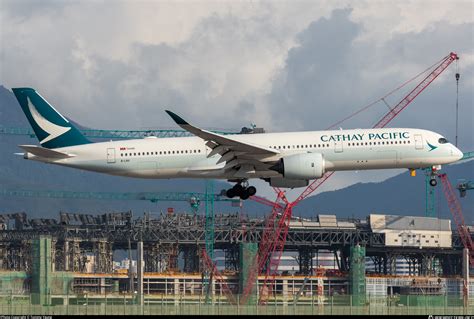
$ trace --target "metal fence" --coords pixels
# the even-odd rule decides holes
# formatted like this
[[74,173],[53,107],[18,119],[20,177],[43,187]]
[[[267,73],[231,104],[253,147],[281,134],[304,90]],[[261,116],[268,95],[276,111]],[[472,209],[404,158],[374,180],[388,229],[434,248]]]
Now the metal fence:
[[[440,296],[436,300],[429,296],[369,297],[363,306],[354,306],[352,296],[335,296],[325,297],[323,301],[318,297],[293,300],[278,299],[270,300],[264,305],[230,305],[225,298],[216,298],[209,303],[205,302],[205,296],[196,296],[192,299],[181,296],[153,296],[153,298],[146,298],[143,305],[136,304],[138,299],[130,295],[113,295],[106,297],[68,296],[64,299],[50,298],[50,305],[36,305],[31,302],[38,299],[31,295],[16,296],[2,294],[0,298],[0,315],[260,315],[401,315],[474,315],[474,304],[472,300],[466,307],[463,300],[458,297]],[[55,304],[60,300],[61,304]]]

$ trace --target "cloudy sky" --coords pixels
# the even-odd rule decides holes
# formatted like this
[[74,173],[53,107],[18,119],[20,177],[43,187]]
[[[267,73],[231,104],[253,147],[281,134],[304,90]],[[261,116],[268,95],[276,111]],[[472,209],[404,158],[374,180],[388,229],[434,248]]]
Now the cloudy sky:
[[[252,123],[271,131],[316,130],[325,128],[361,107],[377,99],[452,51],[460,55],[459,67],[461,75],[459,86],[459,146],[464,151],[474,150],[473,78],[474,64],[474,5],[472,1],[161,1],[80,1],[0,0],[0,84],[8,87],[33,86],[65,115],[88,127],[109,129],[176,128],[163,110],[167,108],[174,110],[195,124],[209,128],[239,129]],[[396,127],[417,127],[437,131],[454,141],[456,88],[454,63],[389,126]],[[400,171],[337,173],[324,189],[333,189],[360,181],[383,179]],[[340,125],[344,128],[371,127],[387,110],[384,104],[378,103],[366,113]],[[396,104],[407,90],[386,98],[389,104]]]

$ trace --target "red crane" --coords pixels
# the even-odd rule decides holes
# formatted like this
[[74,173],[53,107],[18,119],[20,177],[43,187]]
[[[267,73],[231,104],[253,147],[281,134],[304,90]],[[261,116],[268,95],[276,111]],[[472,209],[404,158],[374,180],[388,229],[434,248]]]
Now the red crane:
[[238,304],[235,298],[227,284],[218,270],[215,264],[207,253],[205,249],[203,249],[202,252],[202,258],[204,262],[205,267],[210,271],[211,271],[213,275],[221,286],[222,291],[227,298],[229,302],[230,303],[234,305]]
[[472,240],[470,232],[465,224],[464,219],[462,212],[461,206],[453,188],[446,174],[441,174],[437,177],[439,177],[441,181],[443,186],[443,190],[448,203],[448,206],[452,214],[460,237],[464,247],[470,250],[469,260],[471,267],[474,267],[474,244]]
[[[260,290],[260,302],[264,301],[269,290],[268,288],[274,280],[286,240],[293,207],[310,195],[335,173],[333,172],[327,172],[323,177],[312,182],[301,194],[294,202],[288,202],[280,190],[277,191],[277,199],[268,218],[263,234],[256,260],[253,261],[253,265],[250,269],[249,279],[247,284],[244,288],[241,300],[243,304],[247,301],[249,296],[256,281],[257,276],[265,273],[265,277],[264,282]],[[407,95],[394,107],[389,110],[373,127],[378,128],[384,127],[388,124],[403,110],[425,89],[454,61],[458,59],[458,55],[452,52],[442,59],[433,71],[432,71]],[[284,209],[280,203],[279,203],[280,199],[284,199],[285,204]],[[366,109],[375,103],[371,103],[362,110]],[[358,110],[354,115],[362,111]]]

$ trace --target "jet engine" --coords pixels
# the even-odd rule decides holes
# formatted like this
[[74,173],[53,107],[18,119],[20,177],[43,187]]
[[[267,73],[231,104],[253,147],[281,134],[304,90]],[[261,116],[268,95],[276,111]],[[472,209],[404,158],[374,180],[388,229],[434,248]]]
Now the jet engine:
[[265,179],[272,187],[290,188],[294,188],[305,187],[309,184],[309,180],[300,180],[283,178],[279,178],[279,177],[275,178],[271,177],[273,178]]
[[277,164],[276,164],[269,168],[283,175],[284,179],[303,180],[307,180],[316,179],[322,177],[325,172],[325,162],[323,157],[321,153],[305,153],[299,154],[291,155],[284,157],[279,160]]

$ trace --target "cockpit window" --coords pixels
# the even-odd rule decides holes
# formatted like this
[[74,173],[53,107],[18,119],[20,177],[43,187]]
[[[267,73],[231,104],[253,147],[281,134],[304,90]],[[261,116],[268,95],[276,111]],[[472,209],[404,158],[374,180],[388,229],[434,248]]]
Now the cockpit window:
[[437,141],[441,144],[449,143],[448,142],[448,140],[447,139],[442,137],[443,138],[441,138]]

